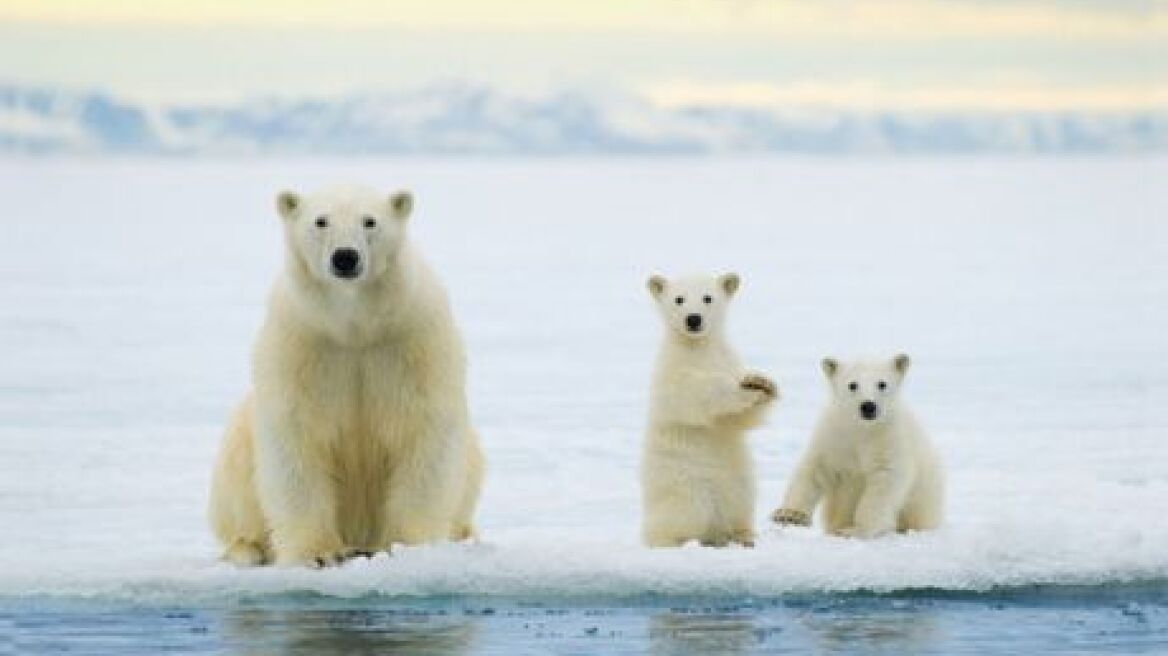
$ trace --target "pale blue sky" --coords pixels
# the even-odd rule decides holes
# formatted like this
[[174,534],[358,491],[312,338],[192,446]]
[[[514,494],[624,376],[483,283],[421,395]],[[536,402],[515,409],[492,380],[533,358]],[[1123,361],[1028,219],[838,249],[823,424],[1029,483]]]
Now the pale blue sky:
[[523,93],[566,87],[601,88],[635,93],[669,105],[715,103],[754,105],[820,104],[863,107],[1094,108],[1168,108],[1168,0],[868,0],[644,0],[636,2],[570,0],[552,3],[529,0],[364,0],[182,3],[175,0],[8,0],[0,8],[0,81],[101,88],[132,96],[193,99],[267,95],[327,95],[356,91],[384,91],[466,79]]

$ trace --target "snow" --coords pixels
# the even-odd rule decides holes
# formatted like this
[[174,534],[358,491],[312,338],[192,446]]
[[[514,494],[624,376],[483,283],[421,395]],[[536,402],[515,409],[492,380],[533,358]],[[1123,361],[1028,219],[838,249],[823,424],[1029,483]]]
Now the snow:
[[[43,595],[181,601],[309,591],[330,595],[531,595],[750,594],[928,587],[962,590],[1035,583],[1110,583],[1168,576],[1168,413],[1168,222],[1168,160],[1153,158],[496,159],[0,160],[0,194],[6,201],[0,264],[0,596]],[[411,548],[328,571],[238,570],[220,562],[203,517],[210,466],[225,418],[246,387],[248,351],[283,252],[272,202],[276,191],[350,180],[416,190],[415,237],[449,284],[471,357],[471,402],[491,467],[479,517],[484,542]],[[638,546],[637,464],[651,362],[660,332],[643,284],[649,273],[708,269],[740,271],[745,283],[730,316],[733,339],[749,363],[776,376],[785,396],[770,425],[753,437],[760,478],[758,549],[649,551]],[[771,529],[764,518],[776,504],[826,393],[817,365],[821,356],[900,351],[915,356],[906,393],[943,452],[949,468],[949,521],[942,531],[863,542],[829,538],[812,529]]]

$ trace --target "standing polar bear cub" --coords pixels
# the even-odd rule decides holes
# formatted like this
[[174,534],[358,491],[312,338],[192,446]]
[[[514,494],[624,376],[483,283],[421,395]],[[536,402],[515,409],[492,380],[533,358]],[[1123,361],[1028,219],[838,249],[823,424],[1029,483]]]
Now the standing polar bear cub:
[[903,353],[888,361],[861,361],[842,364],[833,358],[823,359],[822,366],[832,391],[832,399],[820,418],[808,448],[773,519],[779,524],[810,525],[812,514],[822,497],[824,504],[822,516],[828,534],[868,538],[892,532],[936,528],[942,521],[943,493],[943,474],[940,461],[926,434],[898,396],[911,360]]
[[387,549],[393,544],[465,538],[474,534],[472,519],[482,479],[483,459],[467,412],[464,350],[442,285],[405,238],[413,201],[410,193],[382,194],[363,188],[339,188],[303,196],[285,191],[276,199],[285,234],[286,264],[271,293],[267,317],[253,351],[252,393],[242,402],[226,434],[213,477],[209,518],[228,559],[239,564],[279,563],[321,566],[340,562],[350,555]]
[[674,547],[694,539],[709,546],[723,546],[733,542],[752,547],[754,540],[753,520],[755,497],[754,469],[745,433],[760,424],[779,391],[769,378],[746,371],[724,337],[723,328],[727,306],[740,284],[736,273],[719,276],[698,276],[672,280],[653,275],[648,286],[666,326],[665,337],[657,361],[651,389],[650,415],[642,462],[643,538],[649,547]]

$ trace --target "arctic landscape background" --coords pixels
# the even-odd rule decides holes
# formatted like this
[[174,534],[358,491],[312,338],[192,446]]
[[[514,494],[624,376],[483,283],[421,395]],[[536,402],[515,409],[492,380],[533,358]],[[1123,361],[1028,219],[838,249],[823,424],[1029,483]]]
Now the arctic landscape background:
[[474,83],[446,83],[403,92],[310,98],[282,97],[214,103],[132,101],[112,93],[72,91],[0,84],[0,154],[124,154],[213,155],[467,154],[484,155],[862,153],[1140,153],[1168,151],[1168,108],[1131,110],[1065,109],[869,109],[829,106],[752,107],[724,104],[666,107],[634,94],[581,89],[530,95]]
[[1151,153],[1168,149],[1168,0],[837,0],[809,3],[798,0],[565,0],[551,4],[520,0],[268,1],[10,0],[0,7],[0,154],[335,155],[496,155],[878,153]]
[[[443,624],[473,616],[463,647],[544,653],[559,631],[633,651],[656,638],[670,654],[710,638],[740,650],[810,644],[944,652],[970,637],[1010,653],[1160,646],[1168,632],[1168,524],[1162,518],[1168,480],[1168,106],[1168,0],[558,0],[254,0],[9,0],[0,6],[0,346],[0,640],[14,632],[18,648],[157,653],[159,637],[214,652],[236,631],[317,654],[401,644],[398,633],[443,638]],[[412,235],[447,284],[470,354],[470,405],[489,460],[477,543],[408,547],[329,570],[237,569],[222,562],[205,520],[208,480],[224,422],[249,385],[249,352],[283,256],[275,193],[350,182],[416,193]],[[750,365],[774,376],[784,395],[769,424],[751,437],[759,477],[758,548],[648,550],[640,545],[637,471],[652,362],[661,332],[644,284],[649,274],[731,270],[744,277],[730,314],[731,337]],[[823,357],[898,353],[914,356],[904,394],[935,438],[949,471],[948,518],[942,530],[862,542],[768,523],[827,393],[817,362]],[[568,617],[553,610],[586,597],[596,608]]]

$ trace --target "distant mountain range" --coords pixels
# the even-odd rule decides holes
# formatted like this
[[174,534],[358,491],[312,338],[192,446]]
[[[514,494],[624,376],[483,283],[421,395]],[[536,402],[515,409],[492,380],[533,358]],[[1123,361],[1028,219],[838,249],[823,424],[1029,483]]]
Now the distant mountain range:
[[271,99],[219,104],[135,103],[107,93],[67,91],[0,84],[0,154],[534,154],[877,153],[1025,152],[1046,153],[1168,152],[1168,110],[1124,113],[1078,112],[987,112],[852,111],[804,108],[773,110],[720,107],[661,108],[639,98],[565,92],[532,99],[473,85],[447,85],[408,92],[320,99]]

